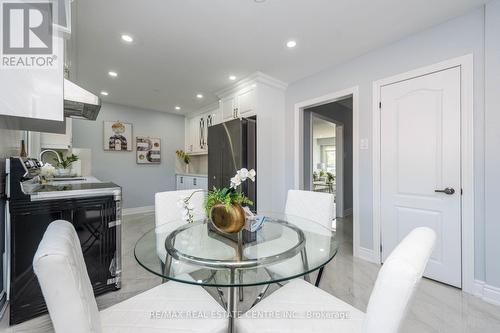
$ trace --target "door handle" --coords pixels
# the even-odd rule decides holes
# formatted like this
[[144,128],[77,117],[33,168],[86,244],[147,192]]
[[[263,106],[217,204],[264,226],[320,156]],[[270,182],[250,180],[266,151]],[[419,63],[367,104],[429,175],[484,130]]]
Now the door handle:
[[451,195],[455,193],[455,190],[452,188],[448,187],[443,190],[435,190],[434,192],[440,193],[444,193],[448,195]]

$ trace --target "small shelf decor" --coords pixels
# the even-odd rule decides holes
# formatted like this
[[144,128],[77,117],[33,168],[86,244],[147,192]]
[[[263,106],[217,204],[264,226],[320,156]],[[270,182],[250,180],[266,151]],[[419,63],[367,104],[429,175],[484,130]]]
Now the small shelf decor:
[[255,181],[256,172],[253,169],[249,170],[243,168],[238,170],[236,175],[231,180],[230,188],[225,187],[220,189],[214,187],[208,194],[207,199],[205,203],[205,207],[207,214],[211,219],[212,223],[221,231],[227,233],[237,233],[245,226],[246,216],[242,205],[253,205],[253,202],[240,191],[238,191],[238,187],[245,181],[249,179]]
[[184,151],[182,150],[177,150],[176,153],[177,157],[183,162],[185,163],[185,172],[188,173],[189,173],[189,165],[191,158],[191,156]]

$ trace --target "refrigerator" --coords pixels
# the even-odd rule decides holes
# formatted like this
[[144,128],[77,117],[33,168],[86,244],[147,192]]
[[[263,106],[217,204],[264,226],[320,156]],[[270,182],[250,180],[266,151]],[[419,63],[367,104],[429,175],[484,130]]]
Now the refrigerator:
[[241,118],[228,121],[220,124],[214,125],[208,128],[208,189],[210,190],[214,187],[221,188],[230,186],[230,180],[240,168],[254,169],[257,173],[255,182],[248,180],[242,184],[241,189],[245,195],[253,201],[254,205],[249,207],[253,211],[257,211],[257,191],[258,171],[256,162],[257,158],[256,125],[256,119],[248,118]]

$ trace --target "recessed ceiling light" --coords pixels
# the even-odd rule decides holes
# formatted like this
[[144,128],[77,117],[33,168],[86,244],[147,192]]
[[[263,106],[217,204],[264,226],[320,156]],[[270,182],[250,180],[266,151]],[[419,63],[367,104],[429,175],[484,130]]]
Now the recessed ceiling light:
[[175,110],[181,110],[181,107],[179,106],[175,106]]
[[203,95],[199,93],[200,94],[198,94],[195,96],[199,99],[202,99],[203,97]]
[[110,95],[109,94],[109,93],[105,91],[101,91],[101,95],[106,96]]
[[108,74],[109,76],[113,77],[117,77],[118,76],[117,72],[113,71],[109,71]]
[[287,41],[286,45],[288,48],[292,48],[296,47],[297,43],[295,40],[291,40]]
[[262,3],[266,1],[267,0],[254,0],[254,2],[258,3]]
[[232,75],[230,75],[229,78],[229,80],[233,81],[236,80],[236,76]]
[[124,42],[131,43],[134,41],[133,37],[127,34],[123,34],[122,33],[121,38]]

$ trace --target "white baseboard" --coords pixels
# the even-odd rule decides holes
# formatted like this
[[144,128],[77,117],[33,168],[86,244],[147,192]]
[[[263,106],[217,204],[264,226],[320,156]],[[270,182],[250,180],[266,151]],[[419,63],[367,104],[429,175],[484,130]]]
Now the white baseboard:
[[496,305],[500,305],[500,288],[488,285],[483,281],[479,280],[475,280],[474,283],[474,287],[473,292],[475,296],[479,297],[486,302]]
[[355,252],[357,257],[364,260],[375,263],[378,263],[378,259],[376,258],[373,250],[361,247],[359,247]]
[[155,207],[153,206],[145,206],[141,207],[129,208],[123,209],[122,214],[124,216],[137,214],[141,214],[150,213],[155,211]]
[[353,209],[351,208],[347,208],[349,209],[345,209],[343,213],[343,217],[345,217],[353,214]]

